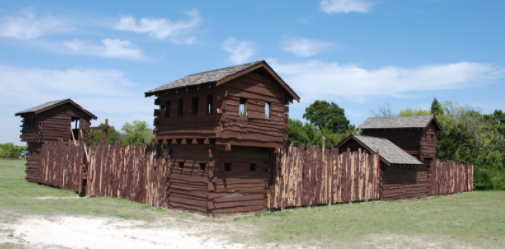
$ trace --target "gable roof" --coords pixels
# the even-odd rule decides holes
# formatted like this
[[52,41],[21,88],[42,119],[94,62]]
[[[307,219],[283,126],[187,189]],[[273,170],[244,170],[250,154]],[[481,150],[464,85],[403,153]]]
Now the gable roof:
[[357,129],[380,129],[403,128],[426,128],[431,122],[433,119],[435,122],[437,127],[442,130],[439,124],[434,115],[420,115],[418,116],[392,117],[371,117],[365,120]]
[[61,105],[66,104],[68,103],[73,105],[90,116],[92,118],[96,120],[97,118],[96,116],[85,109],[70,99],[64,99],[62,100],[51,101],[19,112],[15,114],[15,116],[19,116],[23,114],[38,114],[43,112]]
[[379,152],[379,156],[380,156],[382,160],[389,164],[399,164],[418,165],[422,165],[422,162],[421,162],[390,141],[388,139],[368,136],[358,135],[351,135],[340,143],[337,147],[337,149],[352,139],[354,140],[367,149],[367,150],[372,151],[375,153]]
[[282,80],[264,60],[258,61],[235,66],[215,70],[198,73],[190,75],[154,89],[145,92],[145,96],[148,97],[154,95],[158,92],[166,91],[167,90],[209,83],[216,83],[216,85],[220,85],[257,69],[262,68],[268,71],[271,75],[291,96],[291,97],[299,102],[299,96]]

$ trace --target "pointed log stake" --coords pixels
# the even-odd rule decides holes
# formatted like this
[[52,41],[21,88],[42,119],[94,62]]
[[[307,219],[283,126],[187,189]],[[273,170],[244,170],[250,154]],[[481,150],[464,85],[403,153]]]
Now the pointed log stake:
[[194,138],[191,143],[192,144],[198,144],[196,138]]
[[177,144],[177,143],[176,139],[172,139],[171,144],[175,144],[173,145]]
[[182,139],[181,144],[186,145],[187,143],[186,139],[184,139],[186,138]]
[[204,141],[204,144],[210,144],[210,142],[208,138],[207,137]]
[[167,139],[163,139],[162,142],[163,145],[167,145],[168,144],[168,140]]
[[154,143],[154,144],[159,145],[160,143],[158,139],[156,139]]

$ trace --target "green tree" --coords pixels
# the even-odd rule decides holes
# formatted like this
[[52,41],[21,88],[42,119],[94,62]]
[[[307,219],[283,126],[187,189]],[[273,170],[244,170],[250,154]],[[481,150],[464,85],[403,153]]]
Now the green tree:
[[19,156],[22,152],[23,151],[27,149],[27,146],[17,146],[12,143],[5,143],[0,146],[0,157],[15,158],[19,157]]
[[444,113],[443,110],[442,106],[438,101],[435,97],[432,103],[430,113],[434,115],[442,115]]
[[288,144],[294,143],[295,147],[303,144],[306,148],[309,141],[312,145],[322,145],[322,139],[323,135],[326,139],[325,143],[327,148],[338,145],[341,141],[351,134],[355,134],[356,132],[353,126],[344,133],[335,133],[331,130],[326,128],[321,130],[317,127],[310,123],[303,123],[299,120],[295,120],[290,118],[288,122]]
[[398,115],[399,116],[414,116],[425,115],[429,115],[430,113],[429,111],[421,108],[418,109],[420,110],[415,110],[410,108],[406,108],[401,110],[400,111]]
[[[110,126],[110,127],[107,131],[107,144],[113,145],[114,144],[118,142],[122,143],[121,134],[116,130],[114,126]],[[103,141],[105,130],[92,130],[89,134],[89,139],[87,143],[89,145],[93,144],[94,143],[101,144]],[[102,123],[98,127],[102,127],[106,125]]]
[[145,121],[134,120],[131,124],[127,122],[122,128],[121,130],[125,132],[125,138],[122,144],[129,145],[139,145],[144,143],[148,143],[149,145],[153,145],[155,140],[155,136],[153,134],[153,130],[149,128],[148,123]]
[[345,117],[345,110],[333,102],[329,103],[325,101],[316,100],[313,104],[306,108],[306,113],[302,116],[305,118],[312,124],[316,126],[320,130],[326,129],[330,129],[334,133],[345,133],[351,128],[349,120]]

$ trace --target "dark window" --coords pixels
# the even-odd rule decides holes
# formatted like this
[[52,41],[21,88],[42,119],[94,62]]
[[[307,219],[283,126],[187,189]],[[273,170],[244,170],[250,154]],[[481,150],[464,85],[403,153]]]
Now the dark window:
[[204,163],[200,163],[199,166],[200,166],[200,170],[205,170],[206,166],[206,164]]
[[160,111],[162,112],[166,112],[166,106],[165,105],[161,105],[160,107]]
[[183,99],[179,99],[178,101],[177,112],[177,116],[182,116],[183,112]]
[[265,118],[269,119],[270,117],[270,108],[271,104],[270,102],[266,102],[265,105]]
[[193,114],[197,114],[198,112],[198,99],[200,98],[196,97],[193,97],[192,100],[192,108],[191,113]]
[[231,163],[225,163],[224,166],[224,170],[227,171],[231,171]]
[[170,117],[171,107],[171,103],[170,101],[166,101],[165,110],[165,117]]
[[209,114],[213,113],[213,95],[208,95],[207,98],[207,113]]
[[244,98],[240,98],[239,109],[239,114],[243,116],[246,115],[247,115],[246,104],[247,100]]
[[180,167],[182,169],[184,166],[184,162],[178,162],[179,169]]
[[250,171],[256,171],[256,164],[250,164]]

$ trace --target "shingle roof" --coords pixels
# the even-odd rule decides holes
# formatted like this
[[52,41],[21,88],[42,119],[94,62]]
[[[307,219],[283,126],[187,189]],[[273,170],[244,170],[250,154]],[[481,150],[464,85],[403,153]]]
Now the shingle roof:
[[375,152],[379,151],[379,155],[383,158],[388,162],[392,164],[400,164],[419,165],[423,164],[418,160],[403,150],[387,139],[360,135],[353,135],[353,137]]
[[16,114],[16,115],[26,113],[36,112],[58,104],[62,102],[70,100],[71,99],[65,99],[61,100],[52,101],[36,106],[17,113]]
[[262,61],[258,61],[244,64],[225,68],[209,71],[193,74],[182,78],[167,84],[151,90],[146,92],[146,94],[171,89],[207,83],[216,82],[251,67],[266,61]]
[[60,105],[63,104],[69,103],[73,105],[87,114],[92,118],[96,120],[97,118],[96,116],[85,109],[70,99],[63,99],[61,100],[51,101],[31,108],[21,111],[15,114],[15,116],[16,116],[28,113],[33,113],[37,114],[39,112],[43,112],[47,110]]
[[373,117],[369,118],[362,123],[357,129],[376,129],[399,128],[425,128],[434,116],[432,115],[422,115],[420,116],[393,117]]

